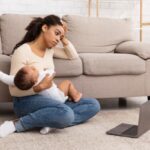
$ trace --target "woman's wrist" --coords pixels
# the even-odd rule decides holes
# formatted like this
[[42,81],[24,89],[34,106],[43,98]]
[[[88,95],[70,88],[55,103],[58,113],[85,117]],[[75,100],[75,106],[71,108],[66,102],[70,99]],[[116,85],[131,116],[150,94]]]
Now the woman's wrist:
[[69,42],[67,38],[63,37],[61,41],[63,45],[63,46],[67,46],[69,43]]

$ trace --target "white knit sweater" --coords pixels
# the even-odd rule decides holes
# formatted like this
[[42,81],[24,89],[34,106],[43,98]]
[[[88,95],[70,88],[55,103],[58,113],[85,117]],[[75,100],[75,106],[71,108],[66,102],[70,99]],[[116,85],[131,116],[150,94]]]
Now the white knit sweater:
[[[69,44],[63,48],[56,48],[56,47],[51,49],[47,49],[44,56],[42,57],[39,56],[34,53],[29,45],[30,44],[24,44],[15,50],[14,54],[12,55],[11,64],[10,74],[13,75],[15,75],[19,69],[23,67],[26,63],[27,64],[31,65],[35,67],[40,71],[42,71],[46,69],[54,69],[54,66],[53,57],[65,59],[74,59],[78,58],[78,55],[75,48],[74,47],[71,43],[70,41]],[[13,86],[9,86],[10,94],[13,96],[21,97],[22,96],[27,96],[36,94],[33,90],[33,89],[28,90],[24,91],[22,91],[17,88]]]

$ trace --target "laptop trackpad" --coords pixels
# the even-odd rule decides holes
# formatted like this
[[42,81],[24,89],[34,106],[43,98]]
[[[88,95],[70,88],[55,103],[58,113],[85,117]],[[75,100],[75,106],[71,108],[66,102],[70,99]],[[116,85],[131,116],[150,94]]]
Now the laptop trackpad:
[[123,123],[114,128],[106,132],[107,134],[120,135],[127,130],[133,126],[132,124],[127,124]]

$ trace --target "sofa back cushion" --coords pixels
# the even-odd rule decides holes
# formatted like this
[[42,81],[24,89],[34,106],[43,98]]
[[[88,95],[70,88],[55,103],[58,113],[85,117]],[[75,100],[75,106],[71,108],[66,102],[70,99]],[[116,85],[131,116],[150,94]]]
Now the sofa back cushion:
[[117,44],[123,41],[131,40],[131,21],[128,19],[115,19],[105,18],[85,17],[81,16],[65,15],[67,16],[63,16],[63,20],[67,22],[68,24],[68,31],[69,31],[67,35],[70,40],[75,46],[78,52],[98,52],[102,53],[109,52],[113,52]]
[[1,33],[2,43],[2,47],[3,53],[8,55],[11,54],[14,47],[23,37],[26,31],[25,30],[26,27],[33,18],[38,16],[42,17],[44,16],[36,15],[23,15],[9,14],[6,14],[2,15],[0,19],[1,27]]

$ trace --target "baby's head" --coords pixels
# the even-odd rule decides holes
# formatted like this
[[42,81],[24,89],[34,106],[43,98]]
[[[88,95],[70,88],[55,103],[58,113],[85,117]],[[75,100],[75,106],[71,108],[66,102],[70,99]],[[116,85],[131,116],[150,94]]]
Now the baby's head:
[[37,69],[35,67],[31,66],[25,66],[23,67],[19,70],[15,76],[14,81],[15,86],[20,89],[23,90],[27,90],[33,87],[38,80],[38,78],[39,74]]

